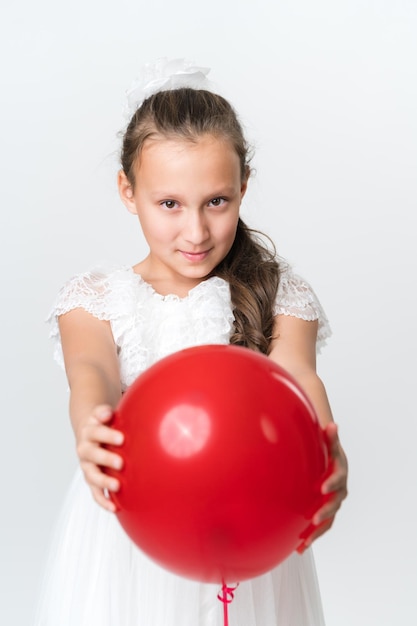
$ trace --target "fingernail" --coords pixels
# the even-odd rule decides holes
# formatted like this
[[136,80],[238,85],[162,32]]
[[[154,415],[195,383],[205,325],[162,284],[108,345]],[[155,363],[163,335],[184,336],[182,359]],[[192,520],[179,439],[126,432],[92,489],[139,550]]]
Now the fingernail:
[[310,547],[311,543],[311,541],[306,540],[298,549],[297,547],[297,551],[300,555],[302,554]]
[[114,443],[117,445],[119,445],[123,443],[123,438],[124,440],[122,433],[117,433],[115,434]]
[[118,458],[113,461],[113,465],[114,469],[119,470],[122,468],[123,464],[123,462],[121,458]]

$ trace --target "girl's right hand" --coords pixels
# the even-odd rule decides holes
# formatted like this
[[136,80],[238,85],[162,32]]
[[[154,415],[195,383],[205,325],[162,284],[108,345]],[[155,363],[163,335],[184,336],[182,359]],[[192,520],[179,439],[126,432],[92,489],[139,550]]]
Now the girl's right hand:
[[106,494],[106,492],[117,492],[120,486],[119,481],[115,478],[105,473],[102,468],[110,468],[118,470],[122,469],[123,461],[121,456],[103,447],[104,443],[116,446],[123,444],[123,434],[108,425],[113,415],[113,408],[109,405],[98,405],[92,412],[86,421],[79,430],[76,437],[77,441],[77,452],[85,478],[91,489],[93,496],[97,503],[110,512],[116,512],[116,506]]

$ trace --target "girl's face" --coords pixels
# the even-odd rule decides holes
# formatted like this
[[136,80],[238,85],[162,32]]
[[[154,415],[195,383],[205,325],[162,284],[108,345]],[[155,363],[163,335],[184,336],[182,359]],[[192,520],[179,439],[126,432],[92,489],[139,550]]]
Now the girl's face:
[[131,213],[137,214],[150,249],[149,255],[143,263],[148,280],[161,281],[174,286],[182,285],[191,288],[207,276],[229,252],[235,237],[241,201],[246,190],[247,180],[242,182],[239,158],[230,142],[205,134],[195,142],[179,139],[154,138],[146,141],[135,168],[135,186],[133,190],[123,172],[119,172],[119,189],[122,200]]

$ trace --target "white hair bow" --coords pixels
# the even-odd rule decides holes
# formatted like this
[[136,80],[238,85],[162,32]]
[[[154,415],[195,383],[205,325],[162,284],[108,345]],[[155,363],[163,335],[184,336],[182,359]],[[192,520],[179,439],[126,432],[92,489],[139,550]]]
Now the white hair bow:
[[196,89],[210,89],[210,82],[207,78],[210,68],[197,66],[184,59],[175,59],[159,58],[154,62],[145,64],[141,72],[141,76],[134,81],[131,86],[126,92],[127,102],[126,113],[129,119],[145,99],[159,91],[176,89],[182,87],[188,87]]

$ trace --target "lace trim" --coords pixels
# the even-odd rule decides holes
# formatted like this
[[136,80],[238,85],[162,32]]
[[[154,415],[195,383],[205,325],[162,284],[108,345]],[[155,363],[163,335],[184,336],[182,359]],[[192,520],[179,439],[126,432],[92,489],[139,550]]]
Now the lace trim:
[[120,296],[120,285],[127,282],[122,279],[123,274],[120,272],[121,281],[110,281],[109,279],[112,273],[104,270],[95,270],[74,276],[63,285],[58,294],[56,301],[49,314],[46,321],[51,324],[50,337],[54,343],[54,358],[60,366],[64,368],[64,362],[59,332],[58,317],[77,308],[81,308],[101,320],[109,320],[121,314],[126,303]]
[[145,369],[159,358],[186,347],[208,343],[228,343],[233,325],[233,316],[228,283],[219,277],[213,277],[192,288],[187,297],[181,298],[175,295],[161,296],[128,266],[110,270],[96,270],[78,275],[69,280],[60,290],[56,302],[47,319],[51,326],[50,336],[54,342],[54,358],[62,368],[64,364],[57,317],[76,308],[82,308],[99,319],[110,321],[113,335],[119,353],[122,384],[126,387]]
[[[184,299],[174,295],[162,296],[129,267],[120,267],[111,269],[98,269],[75,276],[63,286],[48,317],[51,327],[50,336],[54,342],[54,357],[60,366],[64,364],[57,317],[76,308],[82,308],[99,319],[109,321],[119,354],[122,385],[126,387],[145,369],[155,361],[173,352],[194,345],[214,343],[229,344],[234,321],[229,286],[225,280],[214,276],[194,287]],[[291,271],[289,267],[282,264],[281,276],[277,299],[274,309],[274,313],[293,316],[309,321],[317,319],[319,323],[317,345],[318,352],[331,333],[328,321],[317,297],[309,284]]]
[[116,343],[124,352],[120,360],[121,378],[125,386],[129,386],[140,372],[145,370],[148,366],[167,355],[179,350],[196,345],[215,343],[228,344],[233,325],[233,316],[230,300],[230,291],[227,283],[216,276],[201,283],[189,292],[188,297],[182,298],[175,295],[161,296],[139,276],[135,275],[133,294],[134,305],[132,314],[118,318],[111,321],[113,333]]
[[317,353],[326,345],[327,340],[332,334],[329,322],[321,304],[317,296],[309,283],[293,272],[287,264],[282,266],[280,280],[274,311],[275,315],[286,315],[296,317],[308,321],[318,320]]

